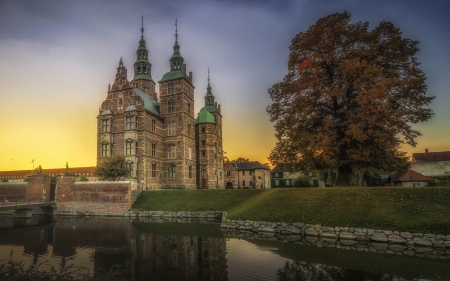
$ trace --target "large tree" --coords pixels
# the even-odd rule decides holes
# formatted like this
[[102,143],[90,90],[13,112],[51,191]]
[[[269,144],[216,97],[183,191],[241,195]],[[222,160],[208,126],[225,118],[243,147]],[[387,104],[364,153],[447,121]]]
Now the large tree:
[[434,113],[426,107],[434,97],[426,96],[425,76],[414,56],[418,50],[418,41],[402,37],[402,33],[390,22],[382,22],[372,30],[368,30],[369,24],[360,22],[351,23],[351,13],[344,12],[329,15],[321,18],[305,32],[299,32],[292,41],[287,74],[282,81],[273,85],[268,91],[273,102],[267,109],[276,131],[277,142],[268,159],[274,164],[296,164],[303,169],[318,171],[330,184],[353,185],[361,184],[364,176],[408,168],[406,153],[399,151],[401,144],[416,145],[416,138],[421,135],[411,125],[429,120]]
[[119,180],[126,177],[130,175],[130,171],[131,170],[127,169],[126,160],[123,156],[112,156],[114,157],[109,157],[102,160],[94,170],[94,175],[98,176],[102,180],[118,181]]

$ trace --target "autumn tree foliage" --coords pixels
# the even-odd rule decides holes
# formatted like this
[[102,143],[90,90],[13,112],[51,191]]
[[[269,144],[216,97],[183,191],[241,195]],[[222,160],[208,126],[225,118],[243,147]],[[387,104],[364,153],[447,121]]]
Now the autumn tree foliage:
[[102,180],[117,181],[126,177],[129,176],[130,172],[126,165],[126,159],[122,156],[114,156],[112,157],[104,158],[97,166],[94,171],[94,175],[98,176]]
[[414,56],[418,50],[418,41],[402,37],[401,31],[390,22],[382,22],[371,31],[367,22],[350,23],[351,15],[347,12],[328,15],[321,18],[305,32],[299,32],[292,41],[288,66],[288,72],[283,81],[275,84],[268,91],[273,102],[267,109],[276,131],[277,142],[268,159],[274,164],[295,164],[302,169],[317,171],[327,183],[335,185],[361,185],[365,176],[408,168],[407,158],[404,152],[399,151],[401,144],[416,145],[416,138],[422,134],[411,125],[429,120],[433,114],[431,110],[425,107],[435,98],[426,96],[425,76]]

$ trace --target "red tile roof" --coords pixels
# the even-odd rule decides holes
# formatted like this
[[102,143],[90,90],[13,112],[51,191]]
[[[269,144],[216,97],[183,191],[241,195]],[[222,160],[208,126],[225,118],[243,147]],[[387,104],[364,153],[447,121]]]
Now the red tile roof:
[[413,153],[412,156],[412,162],[426,162],[445,161],[450,161],[450,151],[445,151],[441,152],[433,152],[417,153]]
[[[36,171],[28,170],[17,170],[13,171],[0,171],[0,176],[21,176],[23,177],[34,174],[32,172],[36,173]],[[70,174],[85,175],[91,175],[96,167],[78,167],[70,168],[69,166],[69,172]],[[42,169],[42,174],[51,175],[58,175],[61,173],[65,173],[66,168],[64,167],[65,168],[44,169]]]
[[408,171],[397,172],[393,174],[390,175],[392,181],[397,182],[415,182],[428,181],[432,181],[435,179],[430,178],[412,170],[408,170]]

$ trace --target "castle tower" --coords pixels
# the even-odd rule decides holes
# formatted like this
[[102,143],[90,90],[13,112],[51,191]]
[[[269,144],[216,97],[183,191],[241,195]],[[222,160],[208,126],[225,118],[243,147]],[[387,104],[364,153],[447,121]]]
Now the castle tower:
[[139,46],[136,52],[136,60],[134,64],[134,74],[133,85],[157,101],[157,95],[155,91],[155,83],[152,78],[151,73],[151,68],[152,66],[148,59],[148,55],[149,53],[146,47],[146,42],[144,38],[143,16],[142,17],[141,34],[141,38],[139,42]]
[[170,63],[170,71],[164,74],[162,78],[159,82],[160,96],[160,112],[164,119],[163,129],[164,146],[163,150],[166,156],[163,166],[163,188],[178,188],[191,189],[195,188],[195,177],[196,173],[195,160],[195,143],[194,120],[194,87],[192,83],[192,72],[187,75],[184,60],[180,53],[180,46],[178,42],[177,22],[176,20],[175,42],[172,56],[169,61]]
[[202,189],[211,189],[224,188],[223,183],[223,160],[222,137],[222,117],[220,113],[220,105],[217,105],[210,85],[209,68],[208,70],[208,81],[207,92],[205,96],[205,105],[200,111],[195,121],[197,161],[197,168],[198,172],[197,179],[197,188]]

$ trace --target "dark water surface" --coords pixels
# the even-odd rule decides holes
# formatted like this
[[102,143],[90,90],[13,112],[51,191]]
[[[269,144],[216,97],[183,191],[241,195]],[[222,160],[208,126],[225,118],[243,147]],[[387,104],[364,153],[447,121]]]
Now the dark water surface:
[[82,272],[93,272],[100,269],[107,269],[115,264],[119,264],[138,280],[302,280],[339,281],[350,280],[373,281],[408,280],[450,280],[450,260],[443,260],[355,251],[259,240],[244,240],[223,235],[218,225],[162,223],[151,223],[143,221],[118,218],[50,217],[36,216],[31,219],[13,219],[8,216],[0,216],[0,263],[7,262],[11,256],[14,261],[24,261],[26,265],[44,263],[43,268],[67,266],[73,265]]

